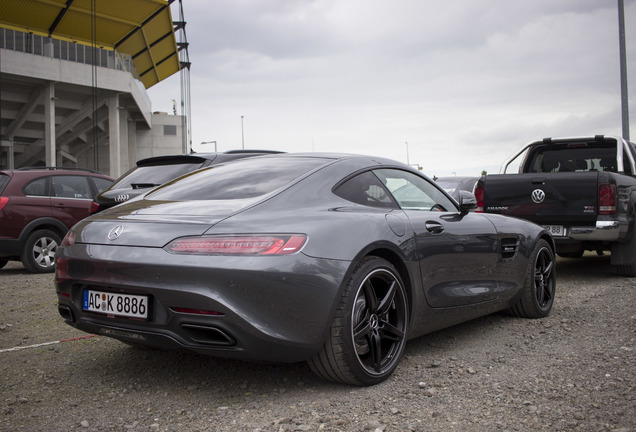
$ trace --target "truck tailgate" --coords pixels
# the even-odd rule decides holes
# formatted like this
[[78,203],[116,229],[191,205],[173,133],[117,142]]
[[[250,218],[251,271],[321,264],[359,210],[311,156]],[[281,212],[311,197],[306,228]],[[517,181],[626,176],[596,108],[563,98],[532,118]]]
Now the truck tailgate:
[[584,172],[535,173],[508,175],[489,175],[485,177],[484,196],[484,211],[488,213],[495,213],[518,217],[529,220],[542,225],[594,225],[596,220],[598,201],[598,171]]

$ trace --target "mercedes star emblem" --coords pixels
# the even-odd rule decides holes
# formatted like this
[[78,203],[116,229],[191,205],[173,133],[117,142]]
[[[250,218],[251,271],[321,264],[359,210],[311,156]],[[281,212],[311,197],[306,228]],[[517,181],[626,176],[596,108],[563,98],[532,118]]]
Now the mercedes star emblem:
[[107,236],[109,240],[114,240],[118,238],[123,232],[124,230],[124,226],[123,228],[122,224],[111,229]]

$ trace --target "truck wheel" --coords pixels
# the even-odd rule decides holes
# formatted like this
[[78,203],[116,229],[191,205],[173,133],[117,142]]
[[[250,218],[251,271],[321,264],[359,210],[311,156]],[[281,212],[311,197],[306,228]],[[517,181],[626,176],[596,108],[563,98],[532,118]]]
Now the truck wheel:
[[34,273],[49,273],[54,271],[55,259],[55,255],[58,247],[61,242],[60,236],[54,232],[49,230],[44,229],[36,231],[29,235],[25,243],[21,256],[21,260],[27,271]]
[[635,277],[636,275],[636,261],[630,265],[617,265],[616,267],[620,275],[627,277]]
[[524,286],[519,300],[511,309],[512,314],[526,318],[540,318],[548,315],[552,307],[555,295],[556,281],[555,255],[546,241],[541,239],[537,243],[530,258],[530,263],[528,269]]
[[405,289],[398,272],[388,261],[377,257],[368,257],[361,261],[352,274],[346,284],[325,343],[321,351],[308,362],[313,372],[324,379],[354,385],[372,385],[382,382],[392,374],[401,359],[406,342],[406,332],[408,320],[408,302]]

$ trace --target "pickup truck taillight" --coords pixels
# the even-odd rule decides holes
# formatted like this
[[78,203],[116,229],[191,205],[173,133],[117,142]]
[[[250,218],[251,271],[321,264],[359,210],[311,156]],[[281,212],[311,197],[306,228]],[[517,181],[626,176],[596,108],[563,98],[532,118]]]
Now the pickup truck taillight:
[[477,206],[475,210],[475,212],[483,213],[484,211],[484,190],[483,183],[478,183],[475,188],[474,190],[474,194],[477,201]]
[[616,212],[616,185],[612,184],[605,183],[601,183],[599,186],[599,209],[598,213],[602,215],[613,214]]

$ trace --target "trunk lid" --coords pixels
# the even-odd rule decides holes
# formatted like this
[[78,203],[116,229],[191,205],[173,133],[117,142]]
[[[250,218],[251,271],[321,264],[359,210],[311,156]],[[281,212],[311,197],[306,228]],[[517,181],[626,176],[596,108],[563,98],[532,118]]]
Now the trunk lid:
[[178,237],[197,235],[203,235],[210,227],[253,204],[257,199],[200,201],[196,207],[187,202],[166,202],[145,200],[135,201],[115,207],[110,210],[97,214],[84,220],[75,227],[76,243],[128,246],[161,247]]

